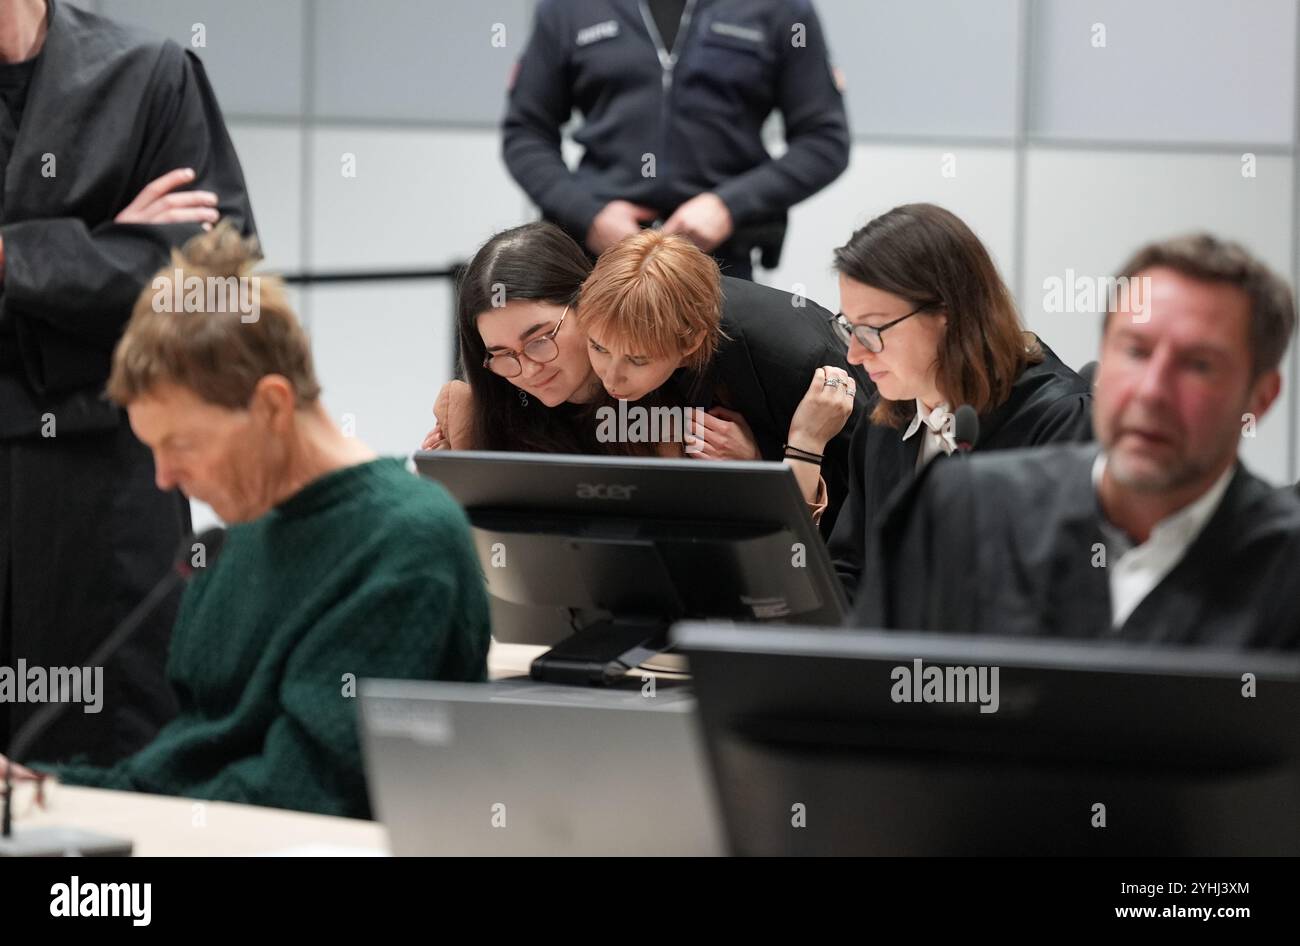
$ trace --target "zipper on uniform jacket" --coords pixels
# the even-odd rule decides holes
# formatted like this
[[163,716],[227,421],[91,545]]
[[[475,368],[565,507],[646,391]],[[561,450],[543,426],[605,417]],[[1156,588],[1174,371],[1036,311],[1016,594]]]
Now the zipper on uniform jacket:
[[[667,166],[668,150],[669,103],[674,71],[683,44],[687,35],[697,0],[687,0],[679,24],[672,49],[667,49],[648,6],[647,0],[639,0],[638,4],[643,20],[655,46],[661,68],[663,91],[661,103],[660,123],[661,156],[657,164]],[[656,178],[660,169],[656,166]]]

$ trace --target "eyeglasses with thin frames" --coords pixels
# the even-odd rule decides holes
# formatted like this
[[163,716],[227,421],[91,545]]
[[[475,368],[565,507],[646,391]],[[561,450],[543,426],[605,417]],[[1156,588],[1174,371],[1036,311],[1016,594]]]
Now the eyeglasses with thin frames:
[[555,339],[566,317],[570,307],[566,306],[564,313],[551,331],[528,342],[521,352],[511,351],[506,352],[488,353],[484,359],[483,366],[499,376],[506,378],[518,377],[523,372],[523,366],[520,360],[521,355],[540,365],[547,364],[555,360],[559,354],[558,344]]
[[851,324],[841,312],[834,317],[839,327],[854,338],[869,351],[873,353],[880,353],[884,349],[882,334],[886,330],[902,322],[920,312],[933,307],[933,303],[926,303],[908,313],[881,326],[871,326],[863,324]]

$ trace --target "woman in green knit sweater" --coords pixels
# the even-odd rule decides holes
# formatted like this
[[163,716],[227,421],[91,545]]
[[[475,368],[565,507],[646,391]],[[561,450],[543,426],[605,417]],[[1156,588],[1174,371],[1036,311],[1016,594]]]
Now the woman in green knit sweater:
[[[30,763],[30,769],[70,783],[282,807],[366,818],[370,815],[356,723],[356,681],[366,677],[483,681],[489,637],[486,595],[464,515],[440,486],[412,475],[398,459],[382,459],[337,428],[321,406],[307,339],[274,280],[262,277],[260,311],[252,322],[237,312],[157,312],[146,289],[115,353],[108,394],[126,408],[137,436],[153,449],[158,483],[209,503],[230,526],[221,556],[187,587],[173,634],[167,672],[182,710],[144,749],[112,766]],[[247,276],[252,250],[231,230],[221,227],[192,241],[175,263],[183,277]]]

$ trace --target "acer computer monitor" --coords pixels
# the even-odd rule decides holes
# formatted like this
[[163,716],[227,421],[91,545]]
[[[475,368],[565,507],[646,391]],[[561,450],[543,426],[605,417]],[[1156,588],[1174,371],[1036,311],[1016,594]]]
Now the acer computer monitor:
[[414,464],[421,475],[441,483],[466,511],[493,608],[493,633],[498,641],[555,645],[530,667],[535,679],[575,683],[610,684],[667,647],[667,628],[680,619],[716,619],[824,625],[842,622],[846,604],[825,546],[791,470],[783,463],[681,460],[473,451],[417,452]]

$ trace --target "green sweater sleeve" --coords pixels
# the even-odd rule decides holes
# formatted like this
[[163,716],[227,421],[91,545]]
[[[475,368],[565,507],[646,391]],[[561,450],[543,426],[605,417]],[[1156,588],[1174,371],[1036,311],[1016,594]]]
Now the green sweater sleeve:
[[63,783],[117,790],[136,790],[137,786],[132,781],[125,767],[122,763],[107,767],[78,763],[51,763],[33,762],[28,766],[36,771],[53,774]]
[[[449,568],[432,577],[427,566],[408,574],[374,573],[364,586],[327,614],[288,656],[279,692],[280,712],[269,728],[261,754],[237,760],[205,783],[189,786],[185,793],[197,797],[266,804],[357,817],[370,816],[357,728],[356,682],[365,677],[410,678],[463,678],[464,674],[443,665],[449,639],[461,630],[449,627],[447,615],[461,613],[461,608],[447,606],[459,594]],[[486,652],[486,620],[481,629]],[[335,784],[320,783],[322,774]]]
[[[261,804],[355,817],[370,817],[357,726],[356,683],[366,677],[482,681],[489,638],[487,611],[481,596],[464,587],[467,579],[481,582],[481,576],[466,576],[450,557],[444,565],[432,570],[428,561],[396,571],[377,568],[368,575],[362,587],[352,590],[299,640],[286,657],[277,695],[278,706],[259,753],[236,759],[207,780],[174,786],[176,793],[196,798]],[[136,771],[150,748],[108,769],[82,765],[49,766],[66,782],[99,787],[159,791],[158,784],[169,780],[155,772]],[[473,627],[453,626],[452,614]]]

